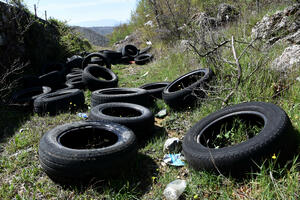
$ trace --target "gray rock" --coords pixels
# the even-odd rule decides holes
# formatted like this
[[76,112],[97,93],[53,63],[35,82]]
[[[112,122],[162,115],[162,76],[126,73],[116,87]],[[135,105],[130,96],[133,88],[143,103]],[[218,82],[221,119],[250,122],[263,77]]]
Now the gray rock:
[[216,28],[219,24],[217,19],[213,17],[208,16],[205,12],[199,12],[195,14],[194,14],[192,18],[192,21],[197,25],[203,27]]
[[272,69],[283,72],[286,72],[294,68],[299,68],[300,66],[300,45],[294,45],[285,49],[281,56],[280,56],[273,61],[272,65]]
[[227,4],[223,3],[218,6],[218,12],[217,17],[218,21],[224,24],[224,23],[231,22],[237,20],[238,17],[240,13],[239,12],[234,6]]
[[288,7],[282,11],[278,11],[274,14],[270,16],[268,15],[264,16],[262,20],[255,25],[252,30],[252,38],[263,39],[269,45],[271,45],[278,41],[286,41],[293,44],[299,44],[299,36],[300,20],[299,22],[300,16],[300,4],[295,4],[295,5]]

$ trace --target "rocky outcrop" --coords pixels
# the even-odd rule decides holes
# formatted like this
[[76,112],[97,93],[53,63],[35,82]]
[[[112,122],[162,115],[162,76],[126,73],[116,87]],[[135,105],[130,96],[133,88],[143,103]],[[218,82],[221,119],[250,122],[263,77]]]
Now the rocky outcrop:
[[238,10],[234,6],[227,4],[223,3],[218,6],[218,11],[217,18],[219,22],[223,24],[226,23],[234,21],[238,18],[240,14]]
[[122,40],[117,42],[113,45],[114,49],[118,49],[117,50],[122,48],[123,47],[128,44],[132,44],[138,47],[142,44],[141,39],[140,40],[141,36],[141,35],[138,31],[134,31],[134,32],[127,36]]
[[218,10],[217,17],[213,17],[204,12],[199,12],[193,15],[191,19],[191,20],[194,24],[203,28],[204,27],[209,28],[213,28],[213,29],[237,20],[240,13],[234,6],[227,4],[223,3],[218,6]]
[[286,72],[291,70],[295,68],[299,68],[300,66],[300,45],[293,45],[285,49],[281,56],[275,59],[272,64],[272,69],[283,72]]
[[260,22],[258,22],[252,30],[252,38],[263,39],[268,45],[272,45],[279,41],[285,41],[292,44],[299,44],[300,38],[300,34],[299,30],[300,26],[300,4],[295,4],[295,5],[288,7],[282,11],[278,11],[274,14],[270,16],[266,15]]

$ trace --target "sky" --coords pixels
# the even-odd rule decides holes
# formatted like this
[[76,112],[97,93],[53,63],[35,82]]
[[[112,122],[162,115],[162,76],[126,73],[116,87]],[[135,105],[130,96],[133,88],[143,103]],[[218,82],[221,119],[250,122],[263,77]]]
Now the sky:
[[136,4],[138,0],[24,0],[25,3],[30,10],[34,13],[34,4],[38,5],[37,6],[38,16],[45,19],[45,11],[46,9],[48,18],[53,17],[60,20],[67,21],[68,25],[87,26],[110,26],[119,25],[121,22],[124,23],[129,21],[131,13],[136,8]]

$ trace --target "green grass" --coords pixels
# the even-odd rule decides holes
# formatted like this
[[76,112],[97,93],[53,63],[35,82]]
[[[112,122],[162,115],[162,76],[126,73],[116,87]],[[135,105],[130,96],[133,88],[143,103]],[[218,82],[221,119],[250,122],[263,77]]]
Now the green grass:
[[[238,180],[231,177],[204,171],[195,171],[187,165],[180,168],[162,165],[162,159],[164,155],[163,148],[166,138],[175,136],[182,138],[190,127],[202,118],[223,107],[222,102],[215,97],[225,98],[230,91],[223,90],[216,92],[212,91],[208,98],[201,101],[197,107],[181,111],[173,111],[161,100],[156,102],[156,107],[150,108],[155,113],[162,109],[167,107],[168,115],[160,123],[163,127],[156,127],[151,138],[139,144],[139,152],[135,164],[128,173],[117,178],[113,179],[95,182],[81,187],[65,187],[52,182],[44,172],[41,167],[38,160],[38,150],[39,140],[45,132],[61,124],[83,120],[74,113],[65,113],[55,116],[45,116],[41,117],[28,111],[24,111],[16,108],[1,107],[0,126],[0,199],[118,199],[122,200],[133,199],[163,199],[163,191],[168,183],[178,178],[187,180],[188,185],[181,199],[296,199],[300,199],[299,180],[299,164],[295,159],[285,166],[277,166],[277,158],[268,158],[258,171]],[[300,133],[300,82],[294,79],[300,74],[299,69],[285,78],[280,74],[270,70],[271,63],[284,49],[285,45],[278,45],[263,54],[251,48],[240,61],[243,71],[243,80],[234,94],[228,101],[228,105],[249,101],[263,101],[275,103],[283,108],[290,117],[293,127]],[[231,87],[235,80],[235,72],[231,65],[225,64],[220,68],[213,67],[207,60],[198,58],[192,52],[180,53],[175,49],[163,49],[160,56],[156,55],[156,60],[145,66],[131,65],[116,65],[111,68],[119,77],[119,87],[138,87],[143,84],[159,81],[171,81],[183,74],[195,69],[203,67],[212,67],[216,74],[215,81],[211,83],[217,86],[221,82],[223,87]],[[234,35],[238,40],[245,37],[239,26],[226,30],[227,37]],[[254,63],[260,60],[264,63],[253,76],[246,78],[255,68]],[[238,56],[246,45],[242,44],[235,44]],[[233,59],[230,49],[223,52],[228,59]],[[89,105],[91,92],[85,91],[87,105]],[[278,91],[279,85],[283,88]],[[241,132],[239,127],[236,132]],[[248,34],[246,39],[250,40]]]

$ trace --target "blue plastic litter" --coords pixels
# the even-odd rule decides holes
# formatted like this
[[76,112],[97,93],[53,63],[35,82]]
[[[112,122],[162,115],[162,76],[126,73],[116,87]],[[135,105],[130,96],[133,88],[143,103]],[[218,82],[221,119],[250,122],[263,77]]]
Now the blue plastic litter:
[[84,119],[87,119],[88,117],[86,113],[78,113],[77,116]]
[[180,153],[178,154],[165,154],[163,160],[166,163],[173,166],[184,166],[185,164],[182,160],[183,158],[181,154]]

